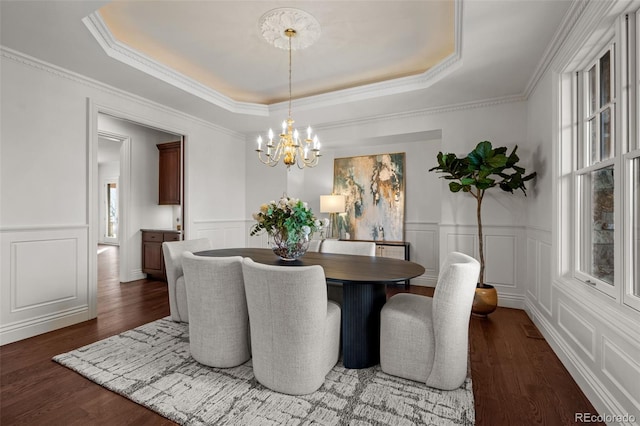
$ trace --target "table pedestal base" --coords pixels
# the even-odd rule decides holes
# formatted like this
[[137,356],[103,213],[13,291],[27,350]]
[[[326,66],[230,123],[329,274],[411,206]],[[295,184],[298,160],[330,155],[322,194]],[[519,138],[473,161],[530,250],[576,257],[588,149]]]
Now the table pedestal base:
[[371,367],[379,363],[380,341],[380,312],[386,301],[385,285],[378,283],[348,283],[343,283],[342,329],[343,355],[343,363],[345,368],[356,369]]

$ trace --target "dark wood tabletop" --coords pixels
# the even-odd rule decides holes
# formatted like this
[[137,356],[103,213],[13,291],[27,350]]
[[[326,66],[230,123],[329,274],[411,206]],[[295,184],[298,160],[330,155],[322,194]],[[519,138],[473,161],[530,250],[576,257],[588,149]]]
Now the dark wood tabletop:
[[370,256],[364,256],[308,252],[296,261],[285,261],[276,256],[271,249],[255,248],[233,248],[229,249],[220,249],[204,251],[193,253],[197,255],[218,257],[235,256],[248,257],[256,262],[269,265],[289,266],[293,267],[302,266],[318,265],[322,266],[327,279],[343,282],[358,282],[377,283],[403,281],[424,274],[426,268],[416,263],[399,259]]

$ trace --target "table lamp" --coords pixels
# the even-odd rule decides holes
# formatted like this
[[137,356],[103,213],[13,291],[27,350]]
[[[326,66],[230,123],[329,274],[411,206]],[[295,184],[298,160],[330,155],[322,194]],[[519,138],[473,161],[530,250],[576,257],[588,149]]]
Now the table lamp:
[[331,195],[321,195],[320,200],[320,213],[330,213],[330,231],[329,238],[339,238],[338,227],[337,214],[346,212],[346,197],[343,195],[337,195],[333,194]]

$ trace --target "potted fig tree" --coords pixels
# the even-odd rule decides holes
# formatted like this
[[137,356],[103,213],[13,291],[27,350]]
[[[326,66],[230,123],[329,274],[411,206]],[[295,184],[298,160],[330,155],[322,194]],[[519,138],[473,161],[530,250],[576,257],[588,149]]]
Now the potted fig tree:
[[487,190],[497,187],[506,192],[513,193],[517,190],[521,190],[526,197],[526,182],[536,177],[536,171],[527,175],[524,168],[518,166],[519,158],[516,153],[517,146],[507,155],[507,147],[493,148],[490,141],[482,141],[465,157],[458,158],[455,154],[439,152],[437,156],[438,165],[428,170],[443,173],[442,178],[450,180],[449,187],[450,191],[456,193],[461,192],[468,193],[476,199],[476,211],[478,234],[480,263],[481,267],[473,305],[472,312],[479,315],[486,315],[494,311],[497,305],[497,293],[494,287],[485,283],[485,263],[482,221],[482,206],[484,197]]

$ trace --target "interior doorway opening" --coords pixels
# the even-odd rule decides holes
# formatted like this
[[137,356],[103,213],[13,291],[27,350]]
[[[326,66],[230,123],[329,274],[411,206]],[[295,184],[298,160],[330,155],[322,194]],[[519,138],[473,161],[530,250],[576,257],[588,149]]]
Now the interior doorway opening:
[[[100,251],[100,244],[118,245],[118,261],[111,264],[118,266],[117,270],[109,269],[122,284],[146,278],[141,266],[142,252],[141,229],[149,228],[174,229],[179,223],[184,233],[184,197],[183,192],[184,160],[182,160],[180,182],[180,205],[161,205],[158,199],[159,169],[158,144],[179,141],[180,147],[180,158],[184,159],[184,136],[98,110],[96,114],[97,118],[98,148],[98,174],[94,188],[99,188],[97,208],[96,242]],[[106,271],[99,270],[96,275],[103,279]],[[100,262],[96,260],[96,265],[100,269]],[[111,152],[111,158],[106,156]]]

